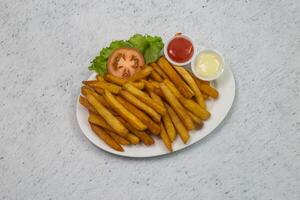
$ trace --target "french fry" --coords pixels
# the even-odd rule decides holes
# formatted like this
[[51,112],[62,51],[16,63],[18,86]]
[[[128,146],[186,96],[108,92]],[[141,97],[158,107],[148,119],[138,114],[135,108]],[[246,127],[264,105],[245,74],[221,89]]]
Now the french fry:
[[108,108],[109,106],[107,102],[105,101],[104,97],[100,95],[94,91],[90,88],[86,86],[82,86],[81,91],[81,93],[85,96],[87,96],[89,94],[93,95],[97,100],[97,101],[101,102],[104,106]]
[[118,94],[119,90],[120,92],[121,87],[115,84],[102,81],[99,81],[96,83],[89,84],[90,87],[104,89],[102,90],[107,90],[111,92],[111,93]]
[[128,131],[122,123],[114,116],[113,115],[102,103],[98,102],[96,98],[92,95],[88,94],[87,97],[88,102],[94,107],[99,115],[104,118],[105,121],[113,128],[115,132],[122,136],[124,136],[129,133],[128,132]]
[[164,79],[164,82],[169,89],[174,95],[176,98],[183,98],[183,95],[178,91],[176,87],[170,80],[166,79],[165,81]]
[[[167,112],[163,115],[162,116],[162,121],[166,131],[169,137],[172,142],[174,141],[176,137],[176,133],[175,128],[172,122],[168,112]],[[163,105],[165,106],[162,100],[158,95],[151,91],[150,94],[151,98],[155,101],[161,105]]]
[[190,97],[194,96],[194,93],[189,87],[182,79],[175,70],[164,57],[160,57],[158,61],[158,64],[161,68],[167,75],[169,79],[173,82],[178,89],[183,95],[183,96],[187,98],[192,98]]
[[87,99],[81,96],[80,95],[79,100],[80,104],[84,106],[85,108],[91,112],[96,113],[97,113],[97,112],[93,106],[89,103]]
[[159,135],[160,131],[160,129],[159,125],[154,122],[151,118],[132,104],[130,103],[122,97],[118,96],[115,98],[126,108],[136,116],[147,126],[149,131],[155,135]]
[[154,87],[155,88],[160,88],[159,83],[159,82],[153,80],[149,80],[149,81]]
[[167,149],[171,152],[173,151],[172,146],[171,140],[170,139],[162,123],[160,124],[161,130],[160,136]]
[[202,92],[204,97],[207,95],[209,98],[209,96],[215,99],[216,99],[219,95],[218,91],[214,88],[210,86],[210,82],[201,80],[196,77],[196,76],[192,74],[192,76],[201,92]]
[[142,81],[144,84],[147,91],[152,91],[156,88],[153,86],[154,85],[149,82],[150,81],[143,80]]
[[111,93],[106,90],[105,89],[105,94],[104,96],[109,105],[113,108],[113,110],[117,113],[123,118],[131,125],[136,129],[142,131],[146,129],[148,127],[142,123],[138,118],[124,107]]
[[103,76],[102,76],[98,74],[97,76],[96,74],[96,79],[99,81],[104,81],[104,80]]
[[202,108],[206,108],[205,100],[204,99],[201,92],[193,78],[189,73],[187,70],[182,67],[174,67],[176,70],[186,82],[193,91],[195,95],[195,97],[197,101],[200,105]]
[[127,80],[113,75],[108,73],[106,74],[105,74],[103,78],[104,78],[105,81],[113,83],[121,86],[127,82]]
[[117,142],[122,145],[129,145],[130,143],[129,141],[115,133],[111,131],[106,130],[107,133]]
[[98,83],[100,81],[96,80],[86,80],[81,82],[83,83],[83,84],[88,86],[92,84]]
[[202,92],[215,99],[218,98],[219,94],[217,90],[209,85],[203,84],[202,83],[199,87]]
[[132,81],[133,82],[138,80],[143,79],[150,75],[153,69],[151,68],[153,67],[146,66],[145,68],[140,71],[136,73],[128,79],[128,81]]
[[146,104],[152,108],[160,114],[165,114],[166,110],[164,106],[160,105],[154,101],[144,92],[136,88],[130,84],[128,83],[126,83],[123,87],[129,92]]
[[204,99],[207,100],[209,99],[209,96],[206,94],[202,94]]
[[152,63],[150,64],[157,73],[164,79],[168,79],[167,75],[166,75],[156,63]]
[[190,130],[196,127],[194,125],[192,120],[189,115],[188,115],[183,107],[179,102],[177,99],[169,89],[164,83],[160,83],[160,86],[163,93],[165,97],[165,98],[170,105],[175,111],[178,115],[179,117],[182,121],[187,129]]
[[96,92],[100,95],[103,95],[104,94],[104,90],[100,88],[93,88],[95,91]]
[[118,151],[119,151],[123,152],[124,150],[109,134],[105,132],[105,130],[93,124],[90,124],[91,128],[105,143],[112,148]]
[[168,111],[170,115],[172,121],[182,141],[186,144],[188,142],[189,138],[190,137],[188,132],[187,130],[179,118],[174,110],[168,105],[166,105]]
[[[105,129],[111,133],[115,133],[113,128],[100,116],[96,114],[90,113],[88,120],[91,123],[101,127]],[[129,133],[128,134],[124,136],[119,136],[122,137],[123,137],[130,142],[130,143],[135,144],[139,143],[139,138],[136,137],[136,136]],[[120,144],[122,144],[121,142]]]
[[202,119],[191,112],[192,111],[187,110],[187,112],[188,114],[196,125],[200,124],[204,124],[203,123]]
[[144,103],[133,95],[127,91],[123,90],[122,89],[119,93],[119,95],[123,97],[132,104],[134,105],[148,114],[152,117],[154,121],[159,122],[161,118],[161,116],[153,109]]
[[160,88],[156,88],[153,84],[148,81],[143,81],[145,84],[146,91],[152,91],[161,97],[163,97],[163,94]]
[[162,106],[164,106],[162,99],[158,96],[160,95],[158,95],[152,91],[150,91],[148,92],[150,96],[153,100],[154,101],[158,104]]
[[202,120],[206,120],[210,117],[210,113],[205,109],[203,108],[198,104],[194,101],[190,99],[183,98],[179,98],[179,100],[184,107],[193,113],[197,116],[201,118]]
[[90,113],[88,119],[89,122],[101,127],[110,131],[114,131],[114,129],[100,116],[96,114]]
[[144,89],[144,83],[140,81],[138,82],[129,82],[130,84],[137,88],[141,90]]
[[131,144],[135,144],[134,145],[139,143],[140,141],[140,139],[136,136],[130,133],[129,133],[125,136],[124,136],[126,140],[127,138],[128,142],[129,140]]
[[172,122],[170,115],[170,114],[167,110],[167,114],[162,117],[163,123],[165,127],[167,133],[169,137],[172,142],[175,140],[176,136],[176,131],[173,123]]
[[[108,82],[110,82],[116,84],[120,86],[124,85],[127,81],[127,80],[113,75],[111,74],[108,74],[104,75],[104,80]],[[139,89],[143,89],[144,87],[144,83],[140,82],[132,82],[130,83]]]
[[151,78],[156,81],[161,82],[163,79],[157,72],[153,70],[151,74],[150,73],[150,78]]
[[118,120],[122,121],[132,134],[136,135],[144,144],[148,146],[154,144],[154,141],[152,137],[143,131],[139,131],[137,130],[128,123],[123,120],[124,119],[120,119]]

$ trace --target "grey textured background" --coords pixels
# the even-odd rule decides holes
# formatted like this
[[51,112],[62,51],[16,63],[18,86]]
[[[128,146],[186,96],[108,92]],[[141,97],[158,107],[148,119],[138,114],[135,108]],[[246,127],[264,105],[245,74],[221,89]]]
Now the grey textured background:
[[[0,199],[173,199],[232,199],[295,200],[300,198],[300,53],[300,1],[292,0],[199,1],[104,1],[94,0],[76,1],[0,0],[0,168]],[[88,77],[90,73],[87,68],[91,59],[108,43],[114,39],[125,39],[135,33],[145,33],[161,35],[165,39],[180,31],[185,33],[196,39],[197,45],[215,49],[223,53],[227,64],[231,66],[235,75],[237,86],[237,94],[232,110],[222,125],[209,136],[186,150],[167,156],[149,159],[127,159],[111,155],[96,148],[82,134],[76,122],[75,113],[75,104],[82,80]]]

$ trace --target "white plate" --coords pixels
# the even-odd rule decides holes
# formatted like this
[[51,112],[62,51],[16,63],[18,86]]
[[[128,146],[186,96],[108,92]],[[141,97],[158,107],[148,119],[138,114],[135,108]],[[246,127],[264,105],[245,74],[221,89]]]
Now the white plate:
[[[207,102],[207,107],[211,114],[210,119],[204,122],[203,129],[190,131],[190,138],[188,144],[183,144],[183,143],[178,136],[173,143],[173,152],[180,150],[189,146],[197,142],[212,132],[223,120],[225,118],[231,107],[234,99],[235,93],[235,82],[234,77],[230,68],[226,67],[221,77],[214,82],[214,86],[216,87],[219,92],[219,98],[216,100],[211,100]],[[76,105],[77,113],[77,117],[78,123],[82,131],[87,138],[95,145],[105,151],[118,155],[128,157],[152,157],[171,153],[166,149],[166,148],[161,140],[155,137],[155,144],[150,146],[146,146],[141,144],[128,146],[123,146],[125,152],[120,152],[116,151],[105,144],[91,129],[88,122],[88,112],[79,102],[77,99],[77,107]],[[94,79],[95,75],[96,74],[92,74],[89,79]]]

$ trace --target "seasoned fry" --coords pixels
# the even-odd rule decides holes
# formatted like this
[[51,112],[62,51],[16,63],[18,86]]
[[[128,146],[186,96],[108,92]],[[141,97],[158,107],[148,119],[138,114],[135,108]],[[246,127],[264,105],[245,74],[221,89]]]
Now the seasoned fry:
[[129,133],[128,132],[128,131],[120,121],[114,116],[113,115],[102,103],[98,102],[96,98],[92,95],[88,94],[87,97],[88,102],[94,107],[99,115],[104,118],[105,121],[113,128],[115,132],[122,136],[124,136]]
[[161,118],[161,116],[153,109],[144,103],[140,100],[138,99],[133,95],[127,91],[123,90],[122,89],[119,93],[119,95],[120,95],[126,99],[128,101],[133,104],[140,109],[144,111],[152,117],[154,121],[159,122]]
[[175,111],[178,115],[179,117],[182,121],[187,129],[190,130],[194,128],[195,126],[193,123],[192,119],[190,117],[186,112],[182,105],[181,105],[177,99],[164,83],[160,83],[160,86],[163,93],[167,101],[170,105]]
[[111,131],[106,130],[107,133],[117,142],[122,145],[129,145],[130,143],[129,141],[115,133]]
[[145,83],[145,87],[147,92],[152,91],[161,97],[163,97],[163,94],[160,88],[156,88],[153,84],[147,81],[142,81]]
[[192,89],[195,94],[195,98],[202,108],[206,108],[205,100],[204,99],[201,92],[193,78],[188,72],[187,70],[182,67],[174,67],[176,70],[183,78],[187,83],[191,89]]
[[124,150],[109,134],[105,132],[105,130],[93,124],[90,124],[91,128],[104,142],[112,148],[118,151],[119,151],[123,152]]
[[151,78],[156,81],[161,82],[163,79],[157,72],[153,70],[151,74],[150,73],[150,78]]
[[129,133],[125,136],[124,137],[129,141],[130,141],[131,144],[135,144],[134,145],[139,143],[140,141],[140,139],[136,136],[130,133]]
[[204,124],[203,123],[202,119],[191,112],[192,111],[187,110],[187,112],[188,114],[196,125],[200,124]]
[[186,142],[188,141],[190,136],[189,135],[188,131],[187,130],[179,118],[174,110],[168,105],[166,105],[168,111],[170,115],[172,121],[181,139],[184,143],[188,143]]
[[[162,121],[166,131],[169,137],[172,142],[175,140],[176,136],[176,132],[171,120],[171,119],[168,112],[167,112],[163,115],[162,116]],[[150,93],[149,93],[152,99],[161,105],[163,105],[165,106],[162,100],[158,95],[151,91]]]
[[148,127],[142,123],[138,118],[124,107],[111,93],[106,90],[105,91],[105,96],[104,96],[106,100],[116,113],[117,113],[123,118],[131,125],[136,129],[142,131],[146,129]]
[[207,120],[210,116],[210,114],[207,110],[203,108],[198,104],[192,100],[190,99],[183,98],[179,98],[179,100],[186,109],[187,109],[203,120]]
[[127,82],[128,81],[124,79],[113,75],[108,73],[109,74],[105,74],[104,77],[103,77],[105,81],[113,83],[121,86]]
[[136,73],[128,79],[128,81],[132,81],[133,82],[144,78],[150,75],[153,69],[151,68],[153,67],[146,66],[145,68],[140,71]]
[[128,123],[123,120],[124,119],[120,119],[118,120],[122,121],[132,134],[136,135],[144,144],[148,146],[154,144],[154,141],[152,137],[143,131],[139,131],[137,130]]
[[183,98],[183,95],[178,91],[176,87],[170,80],[166,79],[165,81],[164,79],[164,82],[169,89],[174,95],[175,97],[179,98]]
[[100,81],[96,80],[86,80],[81,82],[83,83],[83,84],[88,86],[92,84],[98,83]]
[[100,116],[96,114],[90,113],[89,116],[88,120],[89,122],[101,127],[106,129],[110,131],[114,131],[114,129]]
[[205,94],[202,94],[204,99],[207,100],[209,99],[209,96],[208,95],[204,93]]
[[141,82],[129,82],[130,84],[137,88],[141,90],[144,89],[144,83],[140,81]]
[[163,72],[161,68],[155,63],[152,63],[150,64],[157,73],[164,79],[168,79],[167,75]]
[[148,81],[155,87],[153,88],[160,88],[159,83],[159,82],[151,80]]
[[121,87],[115,84],[102,81],[99,81],[96,83],[89,84],[90,87],[104,89],[102,90],[107,90],[111,92],[111,93],[118,94],[119,90],[120,92]]
[[152,91],[149,91],[149,94],[150,96],[153,100],[154,101],[159,104],[159,105],[164,106],[162,99],[158,96],[160,95],[158,95]]
[[99,88],[93,88],[95,91],[96,92],[100,95],[103,95],[104,94],[104,90]]
[[164,114],[166,111],[167,110],[163,107],[165,106],[160,105],[152,100],[146,93],[136,88],[130,84],[128,83],[126,83],[123,87],[129,92],[134,95],[134,96],[138,98],[143,102],[151,107],[160,114]]
[[172,142],[175,140],[176,136],[176,131],[173,123],[172,122],[170,115],[170,114],[167,110],[167,114],[163,116],[162,117],[163,123],[167,133],[169,137]]
[[[124,79],[113,75],[111,74],[107,74],[105,75],[104,76],[104,80],[108,82],[110,82],[116,84],[120,86],[124,85],[124,84],[128,81]],[[143,89],[144,87],[144,83],[142,82],[132,82],[130,83],[139,89]]]
[[215,99],[218,98],[219,94],[217,90],[209,85],[203,84],[202,83],[199,87],[202,92]]
[[96,113],[97,113],[97,112],[93,106],[89,103],[87,99],[81,96],[80,95],[79,100],[80,104],[84,106],[85,108],[91,112]]
[[170,80],[175,84],[178,89],[183,95],[183,96],[187,98],[192,98],[190,97],[194,96],[194,93],[189,87],[182,79],[174,69],[164,57],[160,57],[158,61],[158,64],[161,68],[167,75]]
[[152,83],[148,82],[150,81],[143,80],[142,81],[145,85],[146,90],[149,91],[153,91],[155,88]]
[[109,108],[109,106],[107,102],[105,101],[104,97],[100,95],[94,91],[90,88],[86,86],[83,86],[81,89],[81,93],[85,96],[87,96],[89,94],[93,95],[97,100],[98,101],[102,103],[105,107]]
[[[90,113],[88,120],[91,123],[101,127],[105,129],[118,143],[126,145],[130,143],[124,138],[129,138],[127,137],[130,133],[123,137],[115,133],[114,134],[114,130],[103,118],[96,114]],[[134,138],[133,137],[134,143],[138,143],[139,141],[136,142],[136,139]],[[121,138],[123,139],[120,139]]]
[[209,82],[208,81],[204,81],[199,79],[193,75],[192,76],[201,92],[202,92],[204,97],[207,96],[206,100],[209,96],[215,99],[217,98],[219,94],[217,90],[215,88],[211,87]]
[[207,120],[210,116],[210,114],[207,110],[203,108],[193,100],[192,99],[180,98],[179,99],[179,100],[184,107],[188,110],[190,111],[195,115],[203,120]]
[[162,123],[160,124],[161,130],[160,136],[167,149],[171,152],[173,151],[172,146],[171,140],[170,139]]
[[102,76],[98,74],[97,76],[96,74],[96,79],[99,81],[104,81],[104,80],[103,76]]
[[156,135],[158,135],[160,133],[160,129],[159,125],[154,122],[151,118],[132,104],[128,102],[128,101],[123,98],[119,96],[117,96],[116,99],[126,108],[141,120],[148,128],[150,132]]

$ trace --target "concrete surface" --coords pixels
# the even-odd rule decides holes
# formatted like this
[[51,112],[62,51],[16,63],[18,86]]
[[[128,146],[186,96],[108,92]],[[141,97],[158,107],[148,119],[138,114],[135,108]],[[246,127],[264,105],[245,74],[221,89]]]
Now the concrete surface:
[[[164,199],[168,200],[187,199],[234,199],[293,200],[300,199],[300,65],[300,2],[291,0],[200,1],[107,1],[92,0],[76,1],[0,0],[0,170],[0,199],[121,199],[125,200]],[[183,32],[194,38],[199,46],[216,49],[223,53],[227,64],[231,66],[235,75],[237,86],[237,96],[231,112],[222,125],[208,137],[190,148],[172,155],[149,159],[130,159],[113,156],[94,147],[82,134],[77,124],[75,116],[75,104],[82,81],[90,75],[87,66],[100,49],[114,39],[125,39],[135,33],[157,34],[166,39],[178,32]]]

